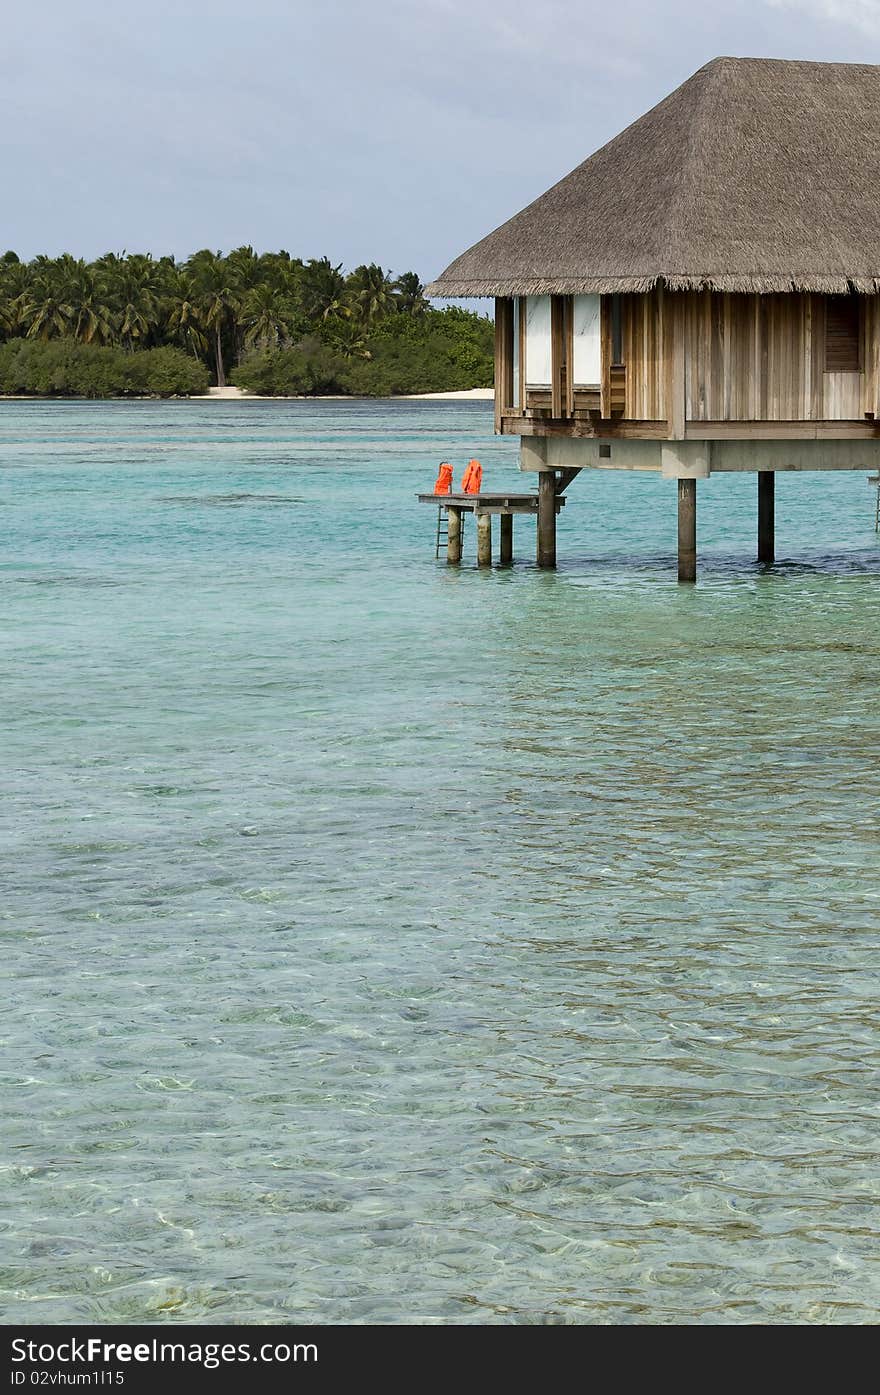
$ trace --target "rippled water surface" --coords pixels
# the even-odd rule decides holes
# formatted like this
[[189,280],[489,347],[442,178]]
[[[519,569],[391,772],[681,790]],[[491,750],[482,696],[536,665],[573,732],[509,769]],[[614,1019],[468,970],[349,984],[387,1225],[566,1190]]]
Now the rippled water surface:
[[880,1317],[877,1036],[880,555],[865,475],[782,475],[777,488],[778,567],[755,566],[755,477],[717,477],[700,487],[700,585],[674,584],[675,486],[644,475],[583,474],[572,486],[560,529],[560,571],[536,572],[532,523],[517,523],[518,566],[478,573],[471,522],[461,571],[433,562],[433,513],[414,502],[442,459],[482,458],[487,488],[520,484],[514,443],[493,440],[487,404],[248,403],[0,405],[0,589],[3,621],[2,1130],[0,1308],[6,1320],[31,1322],[864,1323]]

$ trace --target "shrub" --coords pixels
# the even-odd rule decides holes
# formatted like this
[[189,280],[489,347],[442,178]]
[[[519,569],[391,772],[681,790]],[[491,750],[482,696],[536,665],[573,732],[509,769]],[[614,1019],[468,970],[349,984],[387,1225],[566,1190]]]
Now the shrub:
[[230,374],[230,382],[260,395],[298,396],[303,395],[335,395],[345,391],[342,380],[345,368],[344,360],[317,337],[308,337],[294,347],[260,352],[247,357]]
[[208,370],[198,361],[180,349],[168,347],[129,353],[120,349],[81,344],[64,339],[47,342],[24,340],[12,340],[0,345],[0,393],[7,395],[64,396],[96,399],[126,396],[176,396],[205,392],[210,380]]

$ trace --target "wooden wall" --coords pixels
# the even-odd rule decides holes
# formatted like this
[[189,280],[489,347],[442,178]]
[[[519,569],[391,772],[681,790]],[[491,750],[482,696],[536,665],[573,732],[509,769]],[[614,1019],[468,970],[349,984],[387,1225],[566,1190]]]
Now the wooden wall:
[[740,295],[706,292],[685,294],[682,298],[686,347],[685,414],[688,421],[792,421],[860,419],[877,399],[876,303],[873,297],[859,300],[862,328],[861,360],[863,372],[826,372],[826,299],[813,294]]
[[[602,380],[595,394],[573,389],[571,297],[551,297],[552,386],[539,389],[521,387],[513,404],[513,356],[523,357],[525,302],[520,300],[520,337],[515,347],[511,301],[496,301],[496,410],[498,423],[509,412],[564,422],[575,414],[635,423],[668,423],[666,434],[675,439],[694,434],[693,423],[865,421],[865,413],[880,416],[880,297],[858,297],[859,355],[841,348],[839,326],[847,321],[831,301],[829,348],[826,344],[827,297],[811,294],[744,295],[709,292],[673,293],[659,289],[644,295],[619,296],[619,345],[613,344],[612,297],[603,295],[601,309]],[[838,365],[859,361],[860,369],[841,371]]]
[[626,401],[625,414],[628,419],[641,420],[660,420],[666,417],[664,377],[662,310],[662,294],[655,291],[644,295],[621,295],[621,322],[622,362],[626,369],[625,384]]

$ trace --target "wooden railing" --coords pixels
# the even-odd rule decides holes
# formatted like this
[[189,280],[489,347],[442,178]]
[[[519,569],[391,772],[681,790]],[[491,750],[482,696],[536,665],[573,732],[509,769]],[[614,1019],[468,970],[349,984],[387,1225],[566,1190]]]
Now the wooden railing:
[[[586,412],[598,412],[600,405],[600,390],[598,385],[594,387],[576,387],[573,392],[572,409],[575,414]],[[525,407],[530,411],[541,411],[552,417],[552,393],[550,388],[527,388]]]

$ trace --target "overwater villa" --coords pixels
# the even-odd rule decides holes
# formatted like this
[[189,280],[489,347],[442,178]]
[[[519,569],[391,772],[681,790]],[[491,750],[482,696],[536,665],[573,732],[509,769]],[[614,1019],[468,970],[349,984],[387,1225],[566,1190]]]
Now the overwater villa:
[[449,497],[449,558],[456,561],[456,509],[467,508],[486,519],[523,512],[537,513],[538,565],[556,565],[555,522],[564,491],[582,468],[653,471],[678,482],[678,575],[685,582],[696,577],[696,482],[730,471],[757,472],[758,559],[774,560],[774,472],[785,470],[876,470],[880,464],[880,204],[874,172],[880,141],[880,66],[718,57],[530,205],[455,260],[427,290],[434,297],[495,297],[495,431],[521,437],[521,469],[538,472],[538,495]]

